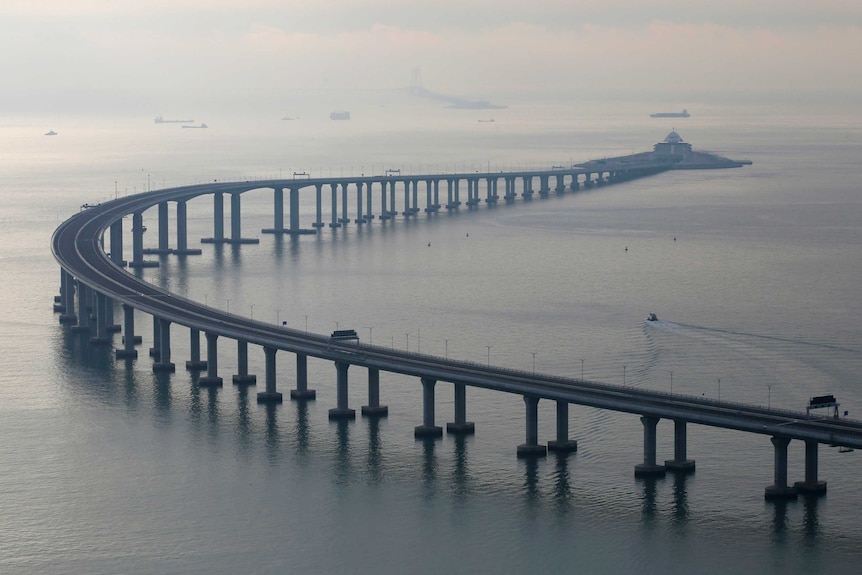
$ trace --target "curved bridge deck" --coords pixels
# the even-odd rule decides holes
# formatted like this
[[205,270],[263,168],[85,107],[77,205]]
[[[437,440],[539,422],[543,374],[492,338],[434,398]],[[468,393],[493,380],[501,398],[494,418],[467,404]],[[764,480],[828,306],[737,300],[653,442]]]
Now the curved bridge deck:
[[[766,497],[795,496],[797,488],[816,493],[825,492],[825,483],[817,479],[817,446],[821,443],[862,449],[862,422],[845,419],[808,417],[805,413],[635,389],[585,380],[518,371],[331,338],[226,313],[153,286],[122,268],[122,227],[124,215],[137,215],[156,205],[160,211],[160,239],[168,201],[182,203],[197,196],[231,194],[236,198],[248,190],[272,187],[277,193],[285,188],[298,191],[304,187],[332,186],[334,207],[336,186],[356,185],[361,206],[361,186],[397,180],[405,185],[405,213],[409,207],[409,191],[414,182],[427,182],[429,200],[439,181],[488,179],[488,197],[494,197],[491,180],[524,178],[526,192],[530,179],[539,178],[544,190],[550,177],[571,179],[570,189],[577,189],[578,176],[597,172],[594,168],[499,174],[446,174],[427,176],[348,178],[205,184],[154,191],[114,200],[78,212],[59,226],[52,237],[53,254],[61,267],[61,293],[56,307],[64,321],[87,333],[95,332],[94,342],[111,342],[104,333],[112,327],[114,301],[122,304],[125,311],[125,348],[117,350],[118,357],[136,357],[133,310],[151,314],[159,327],[154,334],[158,360],[153,369],[174,369],[170,361],[170,325],[178,324],[207,335],[207,361],[200,361],[199,350],[193,345],[191,362],[208,373],[200,382],[221,383],[217,370],[217,341],[220,336],[240,341],[240,376],[244,376],[242,350],[248,344],[261,345],[266,353],[266,391],[259,394],[259,401],[281,401],[281,394],[276,390],[275,355],[280,349],[297,355],[297,389],[291,395],[298,399],[314,397],[305,380],[305,359],[310,356],[334,362],[337,369],[338,406],[330,411],[330,417],[353,417],[354,411],[347,406],[347,369],[353,365],[369,369],[369,405],[362,408],[366,415],[384,415],[387,409],[379,404],[378,378],[380,370],[419,377],[423,387],[423,423],[416,428],[416,436],[442,434],[434,419],[434,385],[439,381],[455,384],[455,421],[447,427],[451,433],[473,433],[473,423],[466,421],[465,387],[469,386],[522,395],[526,406],[526,442],[518,448],[519,455],[544,455],[547,449],[574,450],[578,443],[568,437],[568,404],[576,404],[640,415],[644,426],[644,461],[634,469],[637,475],[660,474],[667,470],[692,471],[695,463],[686,454],[686,423],[690,423],[768,435],[775,447],[775,483],[767,488]],[[557,437],[546,446],[537,441],[537,403],[542,399],[557,402]],[[787,481],[787,444],[794,439],[806,442],[806,479],[791,487]],[[674,459],[662,465],[656,462],[656,425],[661,418],[675,421]],[[667,166],[648,165],[640,172],[625,172],[623,180],[663,171]],[[136,259],[141,255],[140,220],[133,225]],[[103,238],[110,229],[111,256],[103,248]],[[605,166],[611,184],[619,166]],[[96,309],[96,325],[89,325],[89,305]],[[77,291],[78,315],[73,313]]]

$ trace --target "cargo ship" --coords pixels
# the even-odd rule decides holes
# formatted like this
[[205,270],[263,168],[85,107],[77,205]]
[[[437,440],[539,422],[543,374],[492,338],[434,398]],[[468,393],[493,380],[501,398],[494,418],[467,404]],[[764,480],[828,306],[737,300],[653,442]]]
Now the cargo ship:
[[158,124],[165,123],[183,123],[190,124],[194,123],[194,120],[188,120],[182,119],[178,120],[174,119],[165,119],[160,115],[154,118],[154,123]]
[[657,118],[685,118],[690,117],[690,115],[685,108],[680,112],[662,112],[650,114],[650,117]]

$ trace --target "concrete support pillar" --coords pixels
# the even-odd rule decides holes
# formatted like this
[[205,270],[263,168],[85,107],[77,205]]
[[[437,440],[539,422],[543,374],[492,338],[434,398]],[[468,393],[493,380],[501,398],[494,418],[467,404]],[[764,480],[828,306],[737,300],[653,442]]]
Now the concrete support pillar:
[[656,439],[657,435],[656,430],[660,417],[642,416],[640,419],[643,425],[644,433],[644,439],[643,446],[644,454],[643,463],[635,466],[635,477],[652,476],[663,476],[666,472],[665,466],[656,463]]
[[425,180],[426,194],[426,206],[424,210],[427,213],[431,212],[436,211],[433,206],[434,203],[432,197],[432,180]]
[[549,176],[545,175],[539,177],[540,183],[540,188],[539,193],[540,197],[545,198],[549,195]]
[[300,190],[297,188],[289,188],[289,228],[291,233],[295,234],[300,232],[299,211],[299,196]]
[[171,361],[170,332],[171,321],[159,317],[158,322],[160,338],[159,349],[159,355],[158,362],[153,364],[153,372],[171,372],[175,371],[175,365]]
[[356,182],[357,196],[357,202],[356,206],[357,212],[354,222],[361,225],[366,221],[363,215],[363,182]]
[[375,368],[368,368],[368,404],[361,407],[361,411],[362,415],[372,417],[382,417],[388,415],[388,406],[380,405],[379,398],[379,370]]
[[314,228],[319,229],[323,227],[324,225],[322,221],[322,184],[316,184],[316,221],[312,225]]
[[414,437],[442,437],[442,427],[435,425],[435,396],[434,391],[436,380],[431,378],[422,377],[421,382],[423,390],[423,424],[414,428]]
[[564,401],[556,401],[556,439],[549,441],[547,446],[549,451],[564,452],[572,452],[577,450],[578,444],[576,440],[569,439],[568,434],[569,404]]
[[118,359],[132,359],[137,358],[138,353],[134,346],[140,342],[140,338],[135,336],[134,319],[134,308],[127,304],[123,304],[124,319],[123,330],[123,348],[115,350],[115,357]]
[[687,432],[686,430],[687,424],[686,420],[674,419],[674,459],[665,461],[665,467],[670,470],[676,472],[689,473],[695,471],[695,461],[687,458]]
[[104,307],[104,325],[107,333],[116,333],[121,331],[121,326],[114,321],[114,301],[112,298],[105,296]]
[[168,254],[172,251],[169,247],[168,203],[166,201],[158,203],[158,249],[154,252],[161,254]]
[[454,179],[447,179],[447,202],[446,206],[447,210],[453,209],[455,207],[454,202]]
[[392,181],[390,184],[390,209],[389,213],[390,217],[394,218],[397,214],[396,207],[396,181]]
[[147,230],[143,224],[143,217],[142,212],[134,212],[133,217],[132,233],[133,239],[133,259],[128,265],[133,268],[158,267],[158,262],[154,261],[144,261],[143,233]]
[[248,359],[248,342],[244,340],[237,340],[237,363],[238,373],[233,375],[232,380],[234,384],[241,385],[256,385],[256,375],[249,374]]
[[387,220],[391,217],[389,212],[387,209],[387,186],[390,184],[394,185],[394,183],[385,180],[381,182],[381,209],[379,218],[382,220]]
[[337,372],[337,407],[330,409],[328,413],[330,419],[355,419],[355,410],[348,407],[348,373],[349,363],[341,362],[336,362],[335,365]]
[[223,192],[216,192],[212,194],[213,198],[213,237],[209,238],[204,238],[200,241],[203,243],[223,243],[226,241],[224,233],[224,196]]
[[240,243],[242,238],[241,235],[241,194],[237,193],[231,193],[231,208],[230,212],[231,222],[231,242],[236,243]]
[[805,480],[794,484],[798,491],[806,494],[815,495],[822,495],[826,493],[827,486],[825,481],[818,480],[818,442],[813,440],[805,440]]
[[333,183],[331,185],[331,221],[329,225],[330,228],[339,228],[340,224],[338,218],[337,188],[337,184]]
[[433,207],[435,211],[439,210],[440,206],[439,193],[439,186],[440,180],[436,178],[433,182]]
[[153,344],[149,351],[149,356],[158,361],[160,354],[160,349],[161,333],[160,329],[159,318],[155,316],[152,316],[153,328],[152,327],[153,340]]
[[538,444],[538,409],[539,397],[525,396],[523,398],[525,403],[526,411],[526,442],[517,447],[517,455],[519,458],[524,457],[545,457],[547,454],[547,446]]
[[[107,331],[107,311],[108,305],[112,305],[109,299],[103,293],[95,292],[95,328],[93,336],[88,340],[93,344],[110,344],[112,340]],[[114,325],[112,319],[110,324]]]
[[342,208],[341,217],[338,221],[342,224],[346,226],[350,221],[348,214],[348,188],[349,184],[345,182],[346,183],[342,183]]
[[190,359],[186,361],[186,369],[190,371],[199,371],[207,369],[207,361],[203,361],[201,358],[200,331],[194,328],[190,328]]
[[202,253],[201,249],[188,247],[187,206],[187,201],[183,200],[179,200],[176,207],[177,247],[173,252],[179,255],[197,255]]
[[369,181],[367,185],[366,198],[366,213],[364,219],[369,222],[374,219],[372,202],[373,200],[373,182]]
[[308,388],[307,367],[307,355],[300,353],[296,353],[296,388],[290,391],[290,397],[294,400],[314,400],[316,397],[316,390]]
[[89,304],[91,297],[91,291],[86,285],[79,281],[77,283],[77,324],[70,328],[76,332],[90,332],[90,315]]
[[205,363],[207,371],[206,376],[199,378],[198,383],[201,386],[221,387],[223,384],[223,380],[218,374],[218,333],[206,332],[205,336],[207,343],[207,360]]
[[416,214],[420,211],[418,207],[418,185],[419,181],[414,179],[412,186],[412,199],[411,210],[410,208],[411,213]]
[[123,221],[121,217],[110,225],[110,258],[112,262],[119,266],[125,266],[126,262],[123,258]]
[[283,188],[280,186],[274,186],[274,215],[273,226],[274,230],[284,230],[284,207]]
[[787,460],[787,448],[792,438],[782,436],[774,436],[770,438],[774,448],[774,484],[765,488],[765,499],[793,499],[797,497],[797,490],[795,486],[788,486],[787,479],[788,475]]
[[276,355],[277,349],[269,347],[264,347],[266,372],[265,376],[266,382],[266,391],[257,393],[257,403],[281,403],[283,399],[281,393],[276,391]]
[[77,316],[75,312],[75,290],[76,283],[73,277],[64,270],[61,269],[61,283],[60,294],[61,298],[60,309],[55,306],[55,311],[61,311],[59,319],[60,324],[74,324],[77,320]]
[[526,200],[532,200],[533,191],[532,190],[532,181],[533,177],[525,175],[523,178],[523,186],[522,197]]
[[459,435],[467,435],[475,433],[475,423],[466,421],[466,385],[459,383],[454,383],[454,422],[447,422],[447,433]]
[[412,210],[410,204],[410,195],[411,181],[406,179],[403,183],[404,191],[404,201],[402,215],[406,217],[410,216],[412,214]]

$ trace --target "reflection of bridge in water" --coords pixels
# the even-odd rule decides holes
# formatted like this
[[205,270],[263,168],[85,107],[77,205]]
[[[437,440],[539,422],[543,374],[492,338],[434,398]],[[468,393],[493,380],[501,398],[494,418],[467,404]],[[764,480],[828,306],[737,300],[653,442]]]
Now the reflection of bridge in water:
[[[568,433],[570,403],[640,415],[644,430],[643,462],[635,466],[636,476],[662,475],[668,470],[684,473],[694,471],[695,462],[687,457],[687,423],[692,423],[769,435],[774,446],[774,484],[766,488],[766,497],[794,497],[798,491],[824,493],[827,485],[818,479],[818,447],[820,443],[862,448],[862,423],[845,419],[810,417],[802,413],[526,372],[408,352],[291,329],[216,310],[154,286],[125,271],[123,216],[133,215],[131,267],[158,266],[158,262],[144,260],[145,252],[186,255],[202,252],[188,247],[186,223],[188,201],[203,196],[213,196],[213,237],[201,240],[210,243],[257,243],[259,239],[241,237],[241,195],[254,190],[273,189],[274,225],[263,232],[296,235],[316,233],[323,227],[323,189],[331,191],[330,228],[350,225],[348,199],[355,197],[354,225],[398,217],[396,191],[400,186],[403,196],[400,215],[406,219],[419,215],[419,186],[425,187],[425,213],[460,209],[462,184],[466,184],[466,206],[521,201],[629,180],[671,169],[671,162],[649,158],[633,162],[630,156],[564,169],[515,172],[287,179],[253,182],[213,183],[167,189],[121,198],[81,211],[60,225],[53,235],[53,253],[62,267],[60,293],[54,305],[62,323],[72,324],[71,330],[89,335],[93,345],[112,344],[115,302],[123,305],[123,347],[116,350],[116,358],[137,358],[134,310],[153,316],[153,371],[170,373],[176,368],[171,361],[171,325],[175,323],[190,329],[190,357],[186,369],[207,372],[199,380],[199,386],[222,386],[218,368],[218,339],[224,337],[237,341],[238,369],[232,380],[236,385],[256,384],[256,376],[248,373],[248,344],[262,346],[265,357],[265,390],[256,395],[259,403],[281,402],[282,394],[277,390],[276,357],[278,350],[295,354],[297,387],[289,393],[294,400],[313,400],[316,392],[307,386],[307,356],[333,361],[336,368],[336,406],[328,411],[331,419],[353,419],[356,411],[348,406],[348,371],[351,365],[368,369],[368,403],[360,410],[367,417],[386,417],[389,408],[380,404],[379,373],[383,371],[419,377],[422,386],[423,420],[414,430],[417,437],[440,437],[444,430],[435,423],[435,387],[438,380],[454,384],[454,420],[445,427],[450,434],[474,434],[474,424],[466,418],[466,387],[472,386],[521,395],[525,403],[525,442],[516,449],[520,457],[544,456],[548,450],[575,451],[578,443]],[[805,479],[792,486],[787,481],[787,446],[794,438],[805,442]],[[544,444],[538,442],[538,402],[543,399],[556,402],[556,438]],[[662,418],[674,420],[674,458],[658,464],[655,427]],[[158,211],[158,248],[143,250],[143,213],[155,205]],[[308,229],[299,225],[299,194],[309,188],[316,194],[316,218]],[[176,248],[169,247],[168,202],[176,203]],[[230,194],[230,237],[224,234],[224,194]],[[206,360],[201,357],[200,332],[206,335]],[[284,190],[289,194],[287,227],[284,218]],[[441,184],[445,184],[446,204],[440,204]],[[372,200],[377,191],[380,205],[374,214]],[[109,254],[102,248],[107,231]]]

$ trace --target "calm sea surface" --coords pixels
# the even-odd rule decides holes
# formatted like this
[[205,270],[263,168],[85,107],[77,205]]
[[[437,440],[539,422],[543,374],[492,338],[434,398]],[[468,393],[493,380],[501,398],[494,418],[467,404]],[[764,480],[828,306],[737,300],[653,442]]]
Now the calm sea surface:
[[[187,330],[173,326],[175,375],[155,376],[146,354],[128,364],[59,325],[51,306],[61,275],[48,247],[52,230],[82,204],[157,188],[213,180],[272,178],[300,172],[322,175],[486,170],[557,165],[648,149],[674,128],[696,148],[755,162],[741,169],[667,173],[625,184],[560,197],[338,230],[292,240],[258,233],[272,224],[272,191],[262,190],[243,195],[243,235],[262,239],[258,245],[203,247],[203,256],[167,257],[144,278],[211,306],[320,333],[354,327],[365,342],[516,368],[750,403],[802,410],[810,396],[833,392],[851,417],[862,418],[862,230],[861,117],[752,107],[704,106],[686,120],[651,120],[643,106],[522,104],[488,112],[444,110],[428,103],[369,99],[354,106],[350,122],[331,122],[323,103],[287,111],[300,119],[207,117],[208,131],[153,124],[152,119],[6,118],[0,121],[0,299],[0,573],[34,573],[858,573],[862,552],[862,454],[820,446],[820,475],[830,490],[821,499],[768,504],[762,496],[773,475],[773,449],[768,437],[690,425],[688,455],[698,461],[695,475],[636,481],[632,468],[642,460],[642,426],[635,416],[572,406],[570,427],[578,453],[531,462],[516,459],[515,447],[525,439],[521,397],[468,389],[468,419],[476,423],[475,437],[414,441],[412,428],[421,422],[421,386],[412,378],[381,373],[381,400],[390,408],[388,419],[330,423],[326,411],[335,405],[335,369],[330,363],[309,359],[309,385],[318,391],[315,402],[258,406],[253,388],[200,389],[182,365],[189,353]],[[190,244],[212,233],[212,202],[204,198],[189,203]],[[453,420],[452,387],[437,385],[437,424]],[[351,368],[350,406],[366,404],[366,372]],[[228,381],[236,369],[235,345],[222,339],[219,373]],[[293,388],[293,356],[279,353],[279,390]],[[803,479],[803,444],[792,442],[789,456],[791,481]],[[541,402],[540,440],[554,437],[554,405]],[[659,459],[672,458],[672,423],[659,424]],[[250,348],[251,371],[263,377],[263,352]],[[305,227],[315,218],[311,193],[301,203]],[[149,347],[151,319],[140,314],[135,322]],[[145,243],[155,246],[157,225],[152,209]],[[660,323],[644,323],[648,312],[658,313]]]

